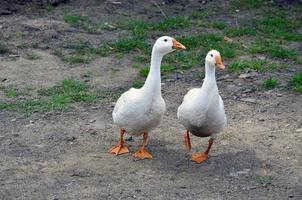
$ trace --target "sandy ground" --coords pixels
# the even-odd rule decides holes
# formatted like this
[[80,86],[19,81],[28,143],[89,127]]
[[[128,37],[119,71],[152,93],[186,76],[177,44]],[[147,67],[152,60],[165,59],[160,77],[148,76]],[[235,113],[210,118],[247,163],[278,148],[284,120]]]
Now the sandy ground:
[[[0,110],[0,199],[157,199],[281,199],[302,199],[302,136],[299,130],[302,123],[302,97],[292,91],[280,89],[266,91],[259,89],[259,74],[240,79],[237,74],[218,72],[218,86],[224,99],[228,123],[226,128],[218,137],[213,146],[209,159],[201,165],[189,161],[190,155],[184,148],[182,138],[183,128],[176,118],[176,110],[189,88],[201,86],[202,81],[193,79],[194,74],[202,71],[201,67],[189,70],[177,78],[171,73],[169,81],[164,81],[162,89],[167,106],[167,111],[160,126],[150,134],[148,149],[153,154],[153,160],[137,160],[129,154],[118,156],[109,155],[106,151],[118,141],[118,127],[112,124],[111,113],[113,109],[113,102],[93,105],[73,104],[67,112],[35,113],[28,118],[21,113]],[[28,60],[22,57],[28,50],[18,52],[21,57],[14,60],[3,56],[0,61],[2,85],[12,85],[20,88],[28,86],[38,89],[51,86],[68,77],[80,78],[83,74],[90,73],[90,84],[95,87],[127,88],[132,79],[137,76],[137,71],[129,66],[132,61],[126,57],[122,59],[111,57],[98,58],[89,64],[70,66],[64,63],[47,49],[34,49],[43,59],[35,60]],[[63,32],[68,26],[62,20],[62,14],[66,8],[86,12],[96,9],[91,2],[86,4],[77,1],[67,5],[56,8],[55,12],[37,15],[19,14],[1,17],[1,25],[15,24],[9,28],[15,31],[23,28],[33,20],[49,19],[56,20],[52,24],[57,24],[55,30],[62,34],[60,39],[48,43],[53,48],[65,39],[76,33]],[[205,150],[208,140],[192,136],[193,152]],[[126,142],[132,153],[137,150],[143,138],[134,138]],[[138,9],[136,4],[127,2],[124,9],[113,9],[117,17],[128,8]],[[91,36],[97,41],[118,37],[118,33],[113,34],[103,33],[101,39],[96,35]],[[273,72],[286,80],[292,72]],[[26,41],[33,41],[34,34],[30,32],[26,37]],[[45,21],[33,24],[40,27],[45,26]],[[20,39],[11,38],[11,43],[19,43]],[[107,4],[100,4],[99,9],[105,9]],[[111,14],[104,14],[104,20],[108,19]],[[77,33],[76,37],[83,37],[82,33]],[[0,93],[1,99],[5,99],[4,94]],[[36,30],[35,34],[43,34]],[[114,67],[120,69],[113,72]],[[38,42],[44,41],[38,37]],[[87,7],[80,7],[81,3]]]

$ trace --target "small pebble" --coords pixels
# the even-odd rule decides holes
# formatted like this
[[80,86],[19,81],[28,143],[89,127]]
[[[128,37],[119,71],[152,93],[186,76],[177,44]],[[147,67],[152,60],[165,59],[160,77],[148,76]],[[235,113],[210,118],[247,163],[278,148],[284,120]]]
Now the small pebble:
[[91,135],[96,135],[97,133],[98,132],[94,129],[91,128],[86,131],[86,132]]
[[302,132],[302,128],[300,128],[296,130],[296,133],[298,133]]
[[89,123],[93,123],[97,120],[93,119],[89,121]]

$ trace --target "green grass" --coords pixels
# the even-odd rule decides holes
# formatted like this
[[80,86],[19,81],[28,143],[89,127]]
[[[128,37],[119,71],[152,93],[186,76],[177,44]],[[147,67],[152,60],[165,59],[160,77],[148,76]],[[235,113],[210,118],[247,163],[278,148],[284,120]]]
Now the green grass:
[[130,31],[133,36],[143,36],[143,37],[147,36],[148,31],[154,30],[161,31],[169,31],[167,30],[182,28],[189,27],[191,24],[190,18],[186,16],[178,16],[174,17],[169,17],[158,22],[148,22],[140,20],[133,20],[125,24],[120,26],[120,28]]
[[262,60],[236,60],[238,61],[234,61],[228,68],[229,71],[234,72],[238,72],[248,70],[255,70],[259,71],[263,70],[264,66],[267,62],[268,61]]
[[28,53],[27,58],[29,60],[37,60],[41,58],[41,56],[33,52],[29,54]]
[[128,37],[130,38],[125,38],[111,42],[112,43],[105,43],[101,44],[98,48],[94,47],[91,43],[87,42],[79,41],[80,42],[71,43],[68,47],[68,48],[74,50],[70,54],[61,56],[64,62],[66,62],[70,64],[81,63],[89,63],[94,59],[95,59],[97,55],[103,56],[107,56],[112,53],[116,53],[115,54],[118,58],[122,58],[125,53],[128,53],[132,51],[143,51],[143,53],[149,52],[150,48],[151,47],[147,44],[145,39],[140,37]]
[[218,50],[223,58],[232,58],[236,56],[236,44],[225,41],[222,35],[221,34],[205,33],[204,34],[200,34],[191,36],[183,36],[179,37],[179,41],[188,47],[189,51],[191,49],[203,49],[203,54],[205,58],[206,53],[211,50],[214,49]]
[[119,57],[123,57],[123,54],[128,53],[132,51],[142,51],[146,52],[149,51],[150,46],[146,43],[145,39],[140,37],[127,37],[129,38],[124,38],[114,41],[110,43],[105,43],[101,44],[97,50],[96,49],[96,53],[102,56],[107,56],[113,52],[117,54],[118,55],[122,55]]
[[[172,65],[167,63],[163,63],[161,66],[161,74],[165,74],[173,72],[176,72],[178,69]],[[139,72],[140,76],[145,77],[147,77],[150,69],[149,67],[144,67],[140,69]]]
[[134,61],[142,63],[145,63],[150,62],[150,57],[148,56],[151,56],[147,54],[145,55],[135,55],[134,57]]
[[267,78],[265,81],[264,79],[263,86],[264,88],[268,90],[273,89],[278,85],[278,80],[272,77]]
[[191,50],[193,51],[179,51],[172,53],[168,55],[164,58],[164,64],[166,63],[170,66],[176,66],[174,67],[173,67],[173,71],[181,70],[185,70],[190,69],[193,67],[200,65],[200,62],[201,64],[203,60],[201,60],[202,54],[200,51],[196,50]]
[[100,45],[97,50],[97,54],[99,54],[101,56],[107,56],[112,52],[112,48],[108,45],[110,44],[104,43]]
[[289,47],[284,47],[278,44],[274,41],[257,41],[253,43],[252,43],[249,49],[250,53],[265,53],[269,55],[274,58],[286,59],[297,60],[298,58],[298,53],[295,49],[287,48]]
[[120,53],[127,53],[131,51],[138,50],[145,50],[145,51],[149,49],[151,47],[146,43],[145,39],[138,37],[128,37],[130,38],[125,38],[114,41],[110,44],[109,45],[112,49],[114,51]]
[[222,139],[225,140],[232,140],[234,137],[235,139],[235,137],[234,133],[229,132],[227,133],[222,134]]
[[31,88],[27,87],[23,89],[18,89],[10,87],[6,87],[0,86],[0,90],[4,92],[5,96],[11,98],[16,98],[16,97],[28,95],[30,90],[32,90]]
[[245,27],[241,27],[239,28],[231,28],[225,31],[225,34],[230,37],[239,36],[245,36],[243,35],[251,36],[255,36],[257,34],[256,30],[255,30],[251,28]]
[[205,9],[197,11],[194,11],[191,16],[194,19],[200,19],[204,20],[209,18],[210,17],[214,16],[218,13],[216,9],[210,8],[209,9]]
[[271,184],[273,180],[273,177],[271,176],[266,175],[264,176],[258,176],[256,177],[256,181],[261,184]]
[[139,69],[140,65],[136,63],[132,65],[132,68],[137,69]]
[[39,91],[38,92],[39,95],[46,96],[50,97],[50,102],[57,108],[63,108],[67,106],[67,104],[78,102],[91,103],[96,101],[98,97],[98,93],[90,92],[88,91],[89,87],[85,82],[83,82],[76,80],[70,79],[66,79],[62,81],[60,85],[52,87],[53,88],[43,89]]
[[15,46],[19,49],[24,49],[28,48],[28,44],[24,43],[22,43]]
[[295,91],[296,91],[301,94],[302,94],[302,71],[297,73],[292,77],[291,82],[291,84]]
[[143,68],[139,70],[139,74],[143,77],[147,77],[149,72],[149,67],[143,67]]
[[198,72],[196,73],[195,73],[193,77],[195,81],[196,80],[199,80],[200,81],[204,79],[205,77],[205,73],[203,72]]
[[137,88],[137,89],[142,87],[144,85],[144,81],[139,79],[135,79],[132,83],[132,87]]
[[[0,102],[0,110],[17,111],[21,111],[30,114],[34,112],[46,112],[56,110],[64,110],[68,108],[70,104],[78,102],[79,103],[94,103],[98,101],[104,101],[108,102],[116,100],[120,95],[122,91],[112,91],[104,90],[96,92],[91,92],[87,83],[81,81],[70,79],[64,79],[60,84],[50,88],[38,90],[38,95],[40,96],[35,99],[18,100],[11,102]],[[15,96],[18,94],[14,91],[11,95]]]
[[96,24],[92,22],[88,16],[76,15],[65,15],[63,18],[64,21],[74,27],[83,29],[84,30],[89,33],[94,33],[92,34],[99,33],[98,30],[101,29],[108,29],[113,27],[108,25],[107,26],[103,24]]
[[[292,48],[288,41],[302,41],[302,35],[299,30],[302,26],[299,10],[291,11],[293,14],[289,16],[289,10],[275,7],[270,1],[252,0],[230,0],[230,9],[251,9],[254,18],[243,19],[239,19],[237,27],[229,28],[227,22],[219,20],[215,14],[222,11],[217,8],[209,6],[206,10],[196,11],[190,15],[184,16],[172,16],[164,19],[157,22],[146,20],[135,19],[127,22],[122,22],[115,27],[107,23],[93,23],[87,16],[77,15],[65,15],[64,20],[71,25],[86,30],[91,29],[93,33],[97,29],[115,30],[117,28],[127,31],[130,36],[122,37],[118,40],[105,42],[96,47],[88,42],[78,42],[69,46],[73,51],[67,55],[59,56],[66,62],[71,63],[87,63],[99,56],[105,56],[114,55],[116,59],[123,58],[125,54],[136,51],[139,55],[132,57],[133,61],[141,63],[144,66],[150,62],[150,56],[151,46],[147,41],[154,37],[164,33],[173,36],[187,47],[187,51],[177,51],[165,56],[163,60],[161,72],[164,74],[188,69],[202,65],[207,52],[212,49],[216,49],[221,53],[223,60],[227,59],[233,61],[230,71],[255,70],[261,71],[266,70],[280,69],[277,65],[270,63],[272,59],[279,58],[278,63],[290,60],[300,63],[298,50]],[[192,25],[220,30],[218,33],[211,33],[203,32],[199,34],[181,35],[179,36],[168,33],[174,29],[181,29],[187,32]],[[251,54],[264,54],[268,57],[267,61],[256,60],[241,62],[240,60],[234,62],[232,59],[239,55]],[[141,76],[146,77],[150,68],[146,67],[138,69]],[[250,36],[252,43],[248,44],[240,42],[243,36]],[[224,36],[233,37],[237,37],[235,41],[225,41]]]
[[57,48],[53,50],[55,51],[52,52],[52,54],[58,56],[59,57],[63,57],[63,53],[62,49]]
[[180,16],[176,17],[170,17],[163,20],[157,23],[154,23],[152,26],[153,29],[156,30],[163,31],[167,31],[171,29],[184,28],[190,26],[191,23],[189,17],[185,16]]
[[274,44],[276,45],[272,45],[267,48],[268,53],[273,57],[284,59],[289,59],[296,60],[298,55],[298,53],[297,51],[293,49],[285,48],[280,45]]
[[144,36],[148,33],[147,32],[151,27],[152,26],[148,23],[144,21],[131,21],[126,25],[126,29],[127,29],[134,35],[140,36]]
[[70,43],[67,47],[70,49],[74,50],[75,53],[86,54],[92,54],[97,52],[97,49],[88,41],[78,41],[76,42]]
[[15,34],[17,38],[18,37],[20,38],[26,36],[26,33],[21,31],[17,31]]
[[64,21],[72,26],[77,27],[83,26],[88,23],[90,23],[90,19],[86,16],[78,15],[65,15],[63,18]]
[[255,19],[251,20],[254,25],[258,31],[262,32],[267,37],[279,39],[282,39],[290,41],[302,41],[302,34],[297,30],[302,27],[301,19],[298,19],[291,17],[285,13],[283,14],[282,10],[278,10],[272,13],[275,13],[273,14],[269,14],[261,19]]
[[[165,74],[173,72],[178,72],[182,70],[186,70],[199,65],[202,63],[201,56],[201,52],[196,50],[197,51],[177,51],[166,55],[162,63],[161,68],[161,74]],[[149,66],[145,67],[144,67],[139,70],[139,74],[143,77],[147,77],[147,76],[149,72]]]
[[6,89],[4,90],[4,94],[8,97],[16,97],[21,95],[22,94],[18,92],[18,90],[10,88],[11,89]]
[[94,59],[95,59],[97,52],[98,54],[98,49],[95,48],[90,42],[86,41],[79,41],[71,43],[66,47],[74,51],[66,55],[63,55],[62,51],[58,51],[54,53],[57,53],[55,54],[62,58],[63,61],[70,64],[83,63],[89,63]]
[[164,63],[161,65],[161,73],[164,74],[172,72],[175,72],[176,68],[172,65]]
[[7,44],[0,42],[0,54],[5,54],[10,52],[8,46],[7,48]]
[[226,28],[226,23],[225,23],[221,21],[216,21],[212,23],[212,27],[217,29],[222,30]]
[[258,8],[260,7],[264,4],[265,0],[231,0],[230,3],[231,7],[238,9],[245,9],[254,8]]
[[56,8],[50,4],[46,6],[46,10],[49,12],[51,12]]

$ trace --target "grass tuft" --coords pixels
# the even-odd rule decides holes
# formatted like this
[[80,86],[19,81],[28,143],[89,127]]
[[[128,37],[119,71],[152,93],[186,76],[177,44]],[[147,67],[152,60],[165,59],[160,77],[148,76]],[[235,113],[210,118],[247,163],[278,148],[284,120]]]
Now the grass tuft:
[[149,47],[149,45],[147,44],[143,38],[137,37],[129,37],[131,38],[126,38],[122,39],[112,42],[110,46],[115,52],[122,53],[127,53],[134,50],[147,50]]
[[227,133],[222,134],[222,139],[227,140],[231,140],[235,138],[235,137],[234,133],[229,132],[225,132]]
[[149,72],[149,67],[142,67],[144,68],[140,69],[139,74],[143,77],[147,77]]
[[264,60],[239,60],[241,61],[236,61],[231,64],[228,68],[229,71],[234,72],[239,72],[245,70],[256,70],[258,71],[263,69],[264,68],[264,64],[266,64],[266,61]]
[[231,0],[230,3],[231,7],[238,9],[243,9],[254,8],[258,8],[262,6],[263,5],[265,1],[261,0]]
[[5,44],[1,42],[0,43],[0,54],[5,54],[10,52],[9,49],[6,44]]
[[297,73],[292,77],[291,82],[292,87],[293,85],[294,90],[301,94],[302,94],[302,71]]
[[296,50],[294,49],[286,48],[280,45],[273,41],[257,41],[251,45],[249,49],[250,53],[266,53],[270,55],[271,57],[285,59],[297,60],[298,56],[298,54]]
[[132,84],[132,87],[137,88],[137,89],[142,87],[144,85],[144,81],[139,79],[135,79]]
[[228,42],[224,40],[223,36],[219,34],[205,33],[203,34],[196,35],[190,36],[182,36],[178,38],[181,43],[182,43],[189,48],[193,50],[198,48],[198,49],[202,48],[205,56],[206,53],[210,50],[214,49],[219,50],[223,58],[231,58],[235,57],[236,53],[236,45],[233,43]]
[[148,30],[151,28],[151,25],[143,21],[133,21],[129,22],[126,26],[126,27],[133,35],[140,36],[144,36],[146,35]]
[[21,95],[22,95],[22,93],[15,89],[11,88],[7,89],[6,90],[5,88],[4,93],[7,97],[12,97],[10,98],[14,97],[17,97]]
[[264,79],[263,86],[264,88],[268,90],[275,88],[278,84],[278,80],[274,79],[276,78],[270,77],[268,78],[265,80]]
[[190,26],[191,23],[190,22],[189,17],[185,16],[180,16],[176,17],[170,17],[163,20],[158,23],[153,24],[152,27],[153,29],[161,31],[166,31],[170,29],[182,28]]
[[89,23],[90,23],[90,21],[88,17],[87,16],[75,15],[65,15],[63,18],[65,22],[71,25],[71,26],[78,27],[84,26]]
[[96,101],[97,97],[97,94],[88,92],[88,90],[89,86],[84,82],[83,82],[76,80],[70,79],[66,79],[62,81],[60,85],[52,87],[53,88],[43,89],[38,92],[38,93],[43,96],[47,96],[51,97],[51,101],[55,104],[61,105],[63,106],[66,104],[74,102],[81,102],[90,103]]
[[271,176],[266,175],[264,176],[258,176],[256,177],[256,181],[261,184],[266,184],[264,185],[271,184],[272,183],[273,177]]
[[222,30],[226,28],[226,23],[225,23],[221,21],[216,21],[212,23],[212,27],[217,29]]
[[251,36],[255,36],[257,32],[254,29],[245,27],[246,28],[233,28],[229,29],[224,33],[228,36],[231,37],[238,36],[242,36],[246,35]]
[[28,53],[27,58],[29,60],[37,60],[41,58],[41,56],[33,52],[29,54]]
[[63,18],[64,21],[74,27],[83,29],[84,30],[89,33],[96,34],[100,33],[99,32],[99,29],[103,29],[112,30],[116,28],[106,23],[104,24],[96,24],[92,22],[88,16],[76,15],[65,15]]
[[[86,83],[81,81],[70,79],[65,79],[58,85],[50,88],[38,90],[38,94],[42,97],[36,99],[18,100],[11,102],[0,102],[0,110],[17,111],[22,111],[26,113],[30,114],[34,112],[47,112],[55,110],[63,110],[67,109],[70,104],[75,102],[84,103],[94,103],[99,100],[106,101],[115,101],[120,95],[124,91],[107,91],[107,90],[96,92],[90,92],[89,87]],[[17,95],[14,91],[13,96]]]

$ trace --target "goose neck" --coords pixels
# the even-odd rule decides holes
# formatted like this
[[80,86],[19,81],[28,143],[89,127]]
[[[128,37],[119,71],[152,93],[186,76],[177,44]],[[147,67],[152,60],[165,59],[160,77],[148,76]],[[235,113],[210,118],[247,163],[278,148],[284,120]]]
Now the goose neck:
[[205,78],[204,85],[213,87],[217,87],[216,81],[215,70],[215,66],[213,66],[206,62],[205,67]]
[[159,53],[153,48],[151,58],[151,63],[150,70],[145,83],[144,87],[147,88],[159,88],[160,90],[161,80],[160,67],[163,56]]

